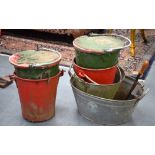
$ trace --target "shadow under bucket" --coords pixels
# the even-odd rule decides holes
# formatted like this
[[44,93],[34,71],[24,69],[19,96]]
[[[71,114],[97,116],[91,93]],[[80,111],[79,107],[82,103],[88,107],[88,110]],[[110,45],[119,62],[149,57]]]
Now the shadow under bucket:
[[[133,93],[135,93],[134,94],[130,100],[123,100],[119,95],[119,94],[124,95],[120,93],[122,93],[127,94],[126,90],[128,91],[128,89],[125,89],[123,91],[120,89],[117,94],[119,99],[116,98],[115,100],[102,98],[101,97],[97,97],[93,95],[91,95],[82,91],[77,88],[76,87],[72,78],[70,80],[73,91],[77,105],[79,113],[85,118],[97,124],[116,125],[122,124],[128,121],[131,117],[137,103],[147,94],[148,90],[144,91],[143,87],[139,82],[137,85]],[[129,84],[135,80],[129,77],[126,77],[124,81],[122,82],[121,87],[122,89],[122,84],[125,88],[131,85]]]
[[59,77],[63,75],[63,71],[60,71],[57,75],[47,79],[36,80],[24,79],[19,77],[15,75],[14,76],[15,82],[16,80],[16,85],[18,89],[19,96],[21,104],[22,112],[23,117],[27,120],[34,122],[46,121],[55,115],[55,103],[57,90],[57,86],[59,81]]

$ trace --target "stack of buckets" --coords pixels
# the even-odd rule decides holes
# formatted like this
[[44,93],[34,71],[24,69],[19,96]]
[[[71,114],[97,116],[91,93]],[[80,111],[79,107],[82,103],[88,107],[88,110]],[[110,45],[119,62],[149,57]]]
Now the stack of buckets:
[[9,57],[9,59],[10,63],[14,65],[15,71],[13,77],[15,79],[18,90],[20,101],[21,102],[22,114],[24,118],[30,121],[35,122],[45,121],[53,117],[55,113],[55,104],[57,89],[59,78],[62,74],[62,70],[61,72],[59,68],[59,63],[61,59],[61,56],[59,52],[55,51],[38,51],[31,50],[27,51],[23,51],[18,53],[16,53]]
[[125,77],[124,71],[123,71],[121,67],[118,66],[118,60],[120,52],[120,50],[125,48],[129,46],[130,44],[130,40],[122,36],[118,35],[93,35],[89,36],[82,36],[77,38],[73,41],[73,45],[75,49],[76,55],[72,65],[75,73],[74,76],[76,80],[78,88],[83,91],[92,95],[109,99],[113,99],[120,85],[120,84]]
[[[134,81],[132,78],[125,76],[124,70],[118,65],[118,61],[120,50],[129,47],[131,43],[129,39],[122,36],[112,34],[114,35],[101,35],[83,36],[76,38],[73,42],[73,47],[74,45],[76,55],[72,64],[70,67],[69,74],[71,77],[70,81],[77,105],[79,113],[85,118],[99,124],[118,125],[127,122],[130,118],[135,106],[142,97],[146,94],[143,89],[143,88],[139,83],[134,97],[128,100],[127,101],[125,97],[128,92],[131,88]],[[123,96],[123,98],[120,97]]]

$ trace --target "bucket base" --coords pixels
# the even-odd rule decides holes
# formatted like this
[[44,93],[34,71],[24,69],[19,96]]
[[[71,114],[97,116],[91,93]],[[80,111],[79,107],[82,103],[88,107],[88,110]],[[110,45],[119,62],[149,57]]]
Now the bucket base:
[[[54,118],[55,112],[55,100],[52,101],[51,99],[52,102],[50,104],[49,100],[48,102],[44,102],[44,107],[37,105],[37,103],[30,103],[29,101],[29,104],[25,106],[23,104],[22,107],[22,114],[23,118],[31,122],[41,122],[46,121],[52,118],[53,116]],[[54,104],[51,104],[52,103]]]
[[100,121],[94,120],[94,118],[91,119],[89,116],[87,116],[82,112],[78,109],[78,111],[81,116],[89,121],[91,121],[91,122],[96,124],[99,125],[105,125],[110,126],[108,125],[112,126],[121,125],[125,123],[126,123],[132,119],[132,116],[130,116],[124,120],[122,121],[118,121],[114,122],[108,121],[110,120],[106,121],[107,120],[103,121],[104,120]]
[[54,114],[51,116],[45,117],[47,118],[35,118],[33,119],[23,114],[22,113],[23,118],[28,121],[31,122],[33,122],[34,123],[47,121],[51,119],[56,115]]

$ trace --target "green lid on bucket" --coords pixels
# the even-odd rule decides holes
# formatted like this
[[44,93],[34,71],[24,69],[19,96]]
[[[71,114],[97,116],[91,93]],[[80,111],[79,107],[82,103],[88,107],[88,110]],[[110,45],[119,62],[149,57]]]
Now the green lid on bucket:
[[130,45],[130,43],[131,43],[129,39],[119,35],[109,34],[101,35],[94,34],[90,35],[86,35],[76,38],[73,42],[74,48],[84,52],[95,52],[100,53],[106,51],[106,52],[109,51],[109,52],[114,50],[118,50],[126,47]]
[[27,68],[28,67],[38,67],[47,66],[51,66],[55,64],[59,63],[60,59],[61,61],[61,57],[60,53],[59,53],[55,51],[54,52],[52,51],[43,51],[27,50],[29,51],[24,51],[16,53],[9,57],[9,59],[10,63],[17,67]]

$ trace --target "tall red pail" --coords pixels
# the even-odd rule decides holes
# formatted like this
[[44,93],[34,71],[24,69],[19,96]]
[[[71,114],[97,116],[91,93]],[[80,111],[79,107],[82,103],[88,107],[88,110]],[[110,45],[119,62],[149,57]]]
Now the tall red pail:
[[15,75],[14,76],[18,90],[20,100],[21,104],[22,112],[23,117],[28,120],[33,122],[37,122],[44,121],[49,119],[55,115],[55,103],[57,91],[57,86],[59,81],[59,77],[62,75],[62,71],[61,71],[55,76],[51,77],[47,79],[36,80],[24,79],[19,77]]

